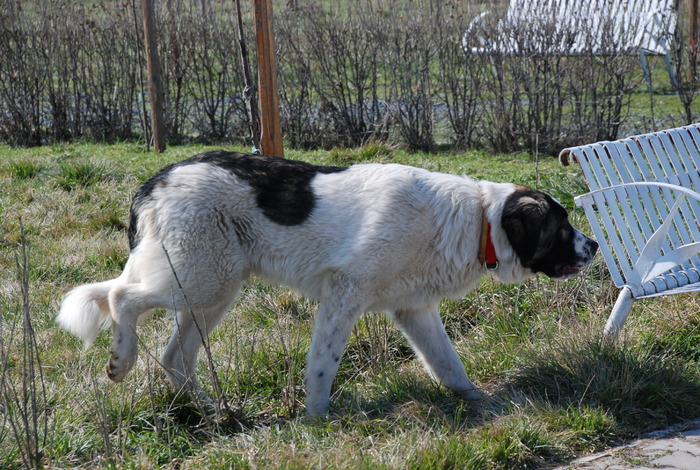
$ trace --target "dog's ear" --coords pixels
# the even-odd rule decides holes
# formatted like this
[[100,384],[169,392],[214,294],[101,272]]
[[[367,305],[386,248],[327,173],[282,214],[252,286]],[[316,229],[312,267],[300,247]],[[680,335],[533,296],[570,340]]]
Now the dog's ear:
[[551,204],[547,196],[543,193],[525,188],[519,188],[505,201],[501,220],[501,224],[508,238],[509,242],[520,259],[523,266],[529,267],[532,261],[545,245],[543,238],[544,230]]

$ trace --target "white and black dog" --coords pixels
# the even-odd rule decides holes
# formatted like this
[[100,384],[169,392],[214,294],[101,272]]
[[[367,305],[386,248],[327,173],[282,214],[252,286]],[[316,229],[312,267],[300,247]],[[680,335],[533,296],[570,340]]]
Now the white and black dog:
[[128,234],[131,253],[122,275],[115,279],[77,287],[65,296],[57,322],[90,345],[102,326],[112,325],[113,343],[106,374],[115,382],[122,381],[137,359],[137,319],[150,309],[164,308],[175,312],[175,330],[160,360],[171,382],[200,394],[194,372],[203,334],[210,334],[228,311],[251,273],[291,287],[319,302],[305,376],[307,412],[315,416],[328,412],[331,387],[346,343],[356,321],[365,311],[385,311],[401,330],[433,379],[467,398],[480,398],[481,390],[470,381],[446,333],[437,308],[442,297],[460,297],[473,288],[489,267],[501,282],[517,282],[539,273],[558,279],[570,277],[591,262],[598,244],[570,225],[565,209],[545,193],[512,184],[487,182],[395,164],[363,164],[346,168],[319,166],[284,159],[219,151],[202,154],[169,166],[141,186],[132,201]]

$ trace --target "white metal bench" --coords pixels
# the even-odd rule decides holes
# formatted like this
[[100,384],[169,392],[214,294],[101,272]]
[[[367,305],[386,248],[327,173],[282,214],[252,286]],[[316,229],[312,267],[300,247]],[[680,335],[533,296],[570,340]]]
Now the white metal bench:
[[561,164],[567,165],[572,161],[579,163],[591,192],[575,198],[576,206],[583,207],[615,285],[622,289],[605,327],[606,334],[617,337],[625,322],[635,299],[700,290],[700,166],[700,123],[689,126],[632,137],[612,142],[603,142],[564,149],[559,156]]
[[646,58],[647,54],[664,55],[673,86],[677,84],[670,57],[671,46],[677,23],[677,11],[673,0],[511,0],[505,14],[499,19],[495,28],[487,24],[486,19],[490,12],[483,12],[472,21],[463,37],[462,43],[466,54],[485,54],[532,55],[538,54],[559,55],[610,55],[621,54],[632,55],[639,54],[649,87],[650,76]]

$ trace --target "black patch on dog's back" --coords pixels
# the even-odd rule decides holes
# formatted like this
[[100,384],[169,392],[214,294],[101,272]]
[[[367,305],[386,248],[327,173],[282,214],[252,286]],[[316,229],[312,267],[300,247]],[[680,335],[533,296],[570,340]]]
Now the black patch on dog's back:
[[249,183],[256,190],[256,202],[266,216],[278,224],[291,226],[303,223],[312,211],[315,203],[315,197],[311,188],[311,181],[319,173],[326,174],[344,171],[346,167],[320,166],[298,161],[266,156],[256,156],[220,151],[207,153],[192,158],[195,162],[210,163],[230,171],[238,177]]
[[319,166],[303,162],[268,156],[257,156],[225,151],[215,151],[197,155],[178,163],[167,166],[158,174],[143,184],[137,192],[132,202],[128,235],[131,250],[138,244],[136,233],[138,214],[141,205],[150,198],[155,188],[161,185],[166,185],[169,174],[177,167],[196,164],[211,164],[229,171],[252,186],[255,191],[257,205],[270,220],[282,225],[291,226],[303,223],[311,213],[315,204],[315,198],[311,186],[312,179],[319,173],[326,174],[344,171],[346,167]]

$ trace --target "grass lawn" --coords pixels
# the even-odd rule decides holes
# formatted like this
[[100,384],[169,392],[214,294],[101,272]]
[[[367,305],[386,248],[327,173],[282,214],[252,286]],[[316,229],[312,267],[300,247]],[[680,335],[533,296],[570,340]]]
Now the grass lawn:
[[[157,363],[172,326],[162,311],[140,327],[139,361],[123,384],[112,384],[103,373],[111,342],[110,332],[102,332],[93,348],[85,352],[78,340],[57,328],[53,322],[64,293],[77,284],[117,277],[128,256],[126,229],[130,199],[139,185],[164,165],[212,148],[199,146],[172,147],[164,154],[146,153],[136,144],[69,144],[27,149],[0,148],[0,468],[30,467],[183,468],[537,468],[550,466],[687,418],[700,416],[700,298],[691,294],[636,303],[619,344],[602,342],[601,331],[617,294],[600,256],[580,277],[559,283],[540,277],[519,285],[502,285],[486,277],[475,291],[458,301],[443,301],[441,311],[448,331],[472,379],[499,399],[483,407],[464,402],[430,381],[403,338],[381,313],[366,314],[353,331],[334,386],[330,417],[316,420],[304,415],[302,379],[315,305],[297,294],[259,280],[251,281],[226,319],[210,337],[210,362],[201,354],[199,375],[209,393],[223,403],[224,413],[217,421],[201,416],[201,405],[172,391]],[[381,145],[369,145],[361,149],[306,152],[288,151],[286,157],[333,165],[371,161],[396,162],[483,179],[517,182],[547,191],[571,209],[574,223],[587,231],[584,215],[573,208],[573,196],[587,190],[576,168],[562,168],[549,156],[536,163],[530,155],[492,155],[485,153],[410,154]]]

